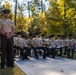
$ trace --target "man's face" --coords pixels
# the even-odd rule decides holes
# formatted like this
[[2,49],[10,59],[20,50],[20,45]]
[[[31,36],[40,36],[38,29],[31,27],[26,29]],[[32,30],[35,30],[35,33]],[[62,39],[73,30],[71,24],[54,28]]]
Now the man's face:
[[34,37],[30,36],[30,40],[31,39]]
[[72,37],[74,36],[70,36],[70,39],[74,38]]
[[8,13],[6,13],[4,14],[5,18],[9,18],[10,14]]
[[40,35],[35,35],[36,38],[40,37],[38,36]]
[[21,35],[17,35],[18,38],[21,38]]

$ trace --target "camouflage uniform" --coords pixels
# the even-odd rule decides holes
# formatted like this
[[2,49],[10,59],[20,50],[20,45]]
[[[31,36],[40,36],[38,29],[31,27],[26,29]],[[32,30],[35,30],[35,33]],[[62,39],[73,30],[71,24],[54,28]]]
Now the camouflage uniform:
[[42,46],[43,42],[43,40],[39,38],[34,38],[34,42],[35,52],[36,53],[38,58],[39,58],[37,53],[39,53],[36,51],[42,49],[43,51],[43,58],[46,58],[46,52],[47,48],[44,46]]
[[[6,63],[6,66],[9,66],[14,67],[14,58],[13,54],[14,56],[13,46],[14,42],[13,37],[13,35],[15,31],[15,27],[14,23],[10,18],[9,20],[9,16],[10,10],[5,9],[4,11],[3,9],[4,17],[6,18],[0,20],[0,27],[1,41],[1,53],[2,51],[1,60],[1,66],[3,69]],[[5,57],[6,57],[6,61],[5,62]],[[8,18],[5,17],[6,16],[8,16]],[[7,60],[7,64],[6,62]],[[7,15],[5,15],[5,14],[6,14]],[[8,56],[6,56],[6,55],[7,55]]]
[[57,39],[56,42],[56,49],[60,49],[60,53],[59,56],[62,56],[62,40],[61,39]]
[[[69,39],[68,41],[67,54],[68,58],[71,58],[69,57],[73,58],[74,54],[75,46],[74,48],[75,44],[75,39]],[[70,56],[70,51],[72,51],[72,54]]]
[[51,51],[52,58],[55,58],[55,53],[56,55],[55,51],[56,53],[56,41],[53,34],[52,36],[51,34],[49,42],[49,48]]

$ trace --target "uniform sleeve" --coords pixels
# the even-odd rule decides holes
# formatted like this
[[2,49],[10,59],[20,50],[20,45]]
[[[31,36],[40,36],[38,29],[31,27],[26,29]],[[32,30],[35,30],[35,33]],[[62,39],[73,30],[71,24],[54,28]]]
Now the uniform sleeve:
[[18,37],[15,41],[15,45],[18,46],[19,46],[19,44]]
[[76,44],[76,40],[74,38],[74,46]]
[[15,29],[15,25],[13,21],[12,29]]
[[0,21],[0,30],[1,28],[1,19]]
[[10,24],[13,30],[14,28],[15,30],[15,25],[13,21],[11,20],[10,19]]

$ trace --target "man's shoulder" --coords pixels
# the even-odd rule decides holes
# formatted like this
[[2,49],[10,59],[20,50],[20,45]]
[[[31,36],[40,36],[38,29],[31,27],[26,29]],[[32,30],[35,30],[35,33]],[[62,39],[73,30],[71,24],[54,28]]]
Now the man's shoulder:
[[[4,19],[0,19],[0,22],[7,21]],[[14,22],[10,19],[9,20],[10,22]]]
[[10,19],[8,20],[13,23],[14,23],[14,21]]
[[4,19],[0,19],[0,22],[4,21]]
[[4,19],[0,19],[0,23],[1,25],[4,21]]

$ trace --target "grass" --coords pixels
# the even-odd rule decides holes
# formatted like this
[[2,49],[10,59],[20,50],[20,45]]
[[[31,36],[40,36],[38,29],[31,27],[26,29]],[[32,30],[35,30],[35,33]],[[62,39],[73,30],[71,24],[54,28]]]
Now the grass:
[[4,68],[5,69],[0,69],[0,75],[27,75],[15,65],[15,67],[14,68],[10,67]]
[[[3,69],[0,69],[0,75],[26,75],[16,64],[14,68],[10,67],[7,67]],[[1,63],[1,59],[0,61]]]

